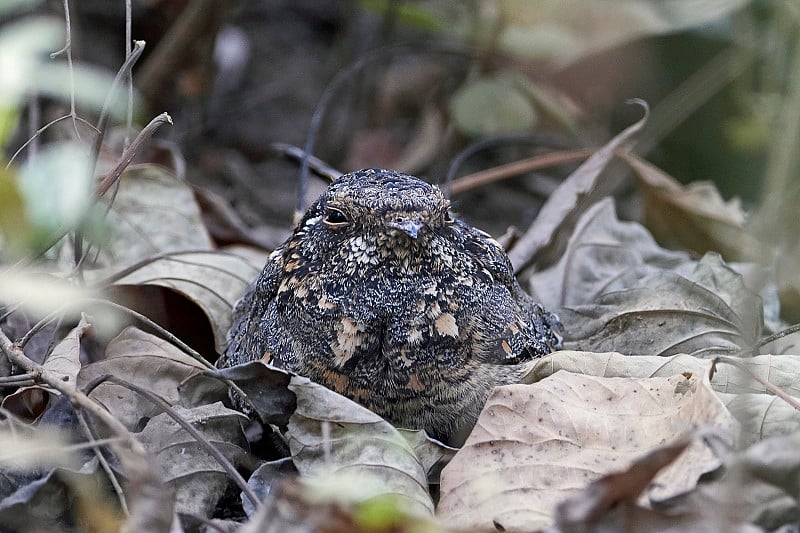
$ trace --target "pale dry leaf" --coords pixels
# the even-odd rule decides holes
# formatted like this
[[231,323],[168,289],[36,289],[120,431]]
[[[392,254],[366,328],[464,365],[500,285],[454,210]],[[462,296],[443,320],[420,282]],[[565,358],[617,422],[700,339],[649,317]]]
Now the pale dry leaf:
[[726,393],[770,393],[766,386],[752,378],[750,373],[791,395],[800,397],[800,383],[797,378],[800,373],[800,356],[794,355],[774,355],[766,354],[750,358],[740,359],[739,363],[747,369],[749,373],[733,366],[722,363],[717,364],[715,373],[712,379],[712,383],[716,391]]
[[[572,373],[582,374],[599,377],[628,377],[637,378],[666,377],[686,373],[696,376],[708,375],[713,361],[700,359],[686,354],[678,354],[671,356],[652,356],[626,355],[614,352],[602,353],[562,350],[530,362],[526,374],[521,378],[520,383],[529,384],[540,381],[562,370]],[[726,371],[734,367],[718,368],[716,376],[722,376],[721,380],[726,380]]]
[[416,456],[419,460],[427,474],[429,484],[438,484],[440,476],[441,470],[452,458],[459,449],[443,444],[443,443],[428,436],[424,430],[419,430],[397,429],[412,447]]
[[73,389],[76,387],[76,379],[81,367],[80,355],[81,351],[81,340],[92,327],[88,317],[82,312],[80,322],[55,346],[53,350],[44,362],[43,367],[57,377],[60,377],[62,382],[68,385]]
[[[228,475],[216,459],[192,436],[182,428],[165,412],[151,419],[137,437],[158,465],[163,481],[176,489],[176,511],[210,518],[219,500],[224,494],[230,482]],[[193,426],[236,467],[247,465],[249,448],[242,427],[248,418],[242,413],[226,408],[220,402],[190,409],[174,407],[174,411]]]
[[232,247],[225,251],[189,252],[177,252],[160,255],[126,272],[115,281],[115,285],[154,285],[171,289],[181,294],[200,307],[208,318],[213,330],[216,348],[219,353],[223,352],[227,344],[226,335],[231,323],[231,317],[233,306],[242,295],[247,287],[257,276],[267,259],[267,253],[241,247]]
[[[708,375],[713,361],[701,359],[685,354],[678,354],[671,356],[651,356],[627,355],[613,352],[599,353],[562,350],[528,363],[526,372],[520,380],[521,383],[534,383],[552,375],[560,370],[601,377],[633,377],[637,378],[664,377],[679,374],[690,374],[696,376]],[[740,394],[771,394],[766,386],[751,377],[750,373],[793,396],[800,396],[800,383],[795,377],[800,374],[800,356],[767,354],[738,360],[748,373],[735,366],[722,363],[716,365],[711,381],[711,386],[716,392],[729,395]]]
[[534,221],[509,253],[509,258],[516,272],[522,271],[527,266],[532,265],[543,268],[555,262],[562,254],[569,238],[580,216],[595,203],[602,198],[617,184],[618,180],[599,178],[614,157],[614,151],[631,139],[644,125],[646,117],[642,119],[625,129],[592,155],[561,184],[550,196],[542,207]]
[[684,185],[653,165],[630,153],[624,153],[624,157],[633,170],[638,182],[645,209],[645,224],[659,242],[667,246],[691,250],[701,254],[711,251],[718,251],[730,260],[753,260],[763,256],[768,249],[745,230],[745,213],[737,199],[725,202],[714,184],[709,182],[700,182]]
[[763,327],[763,309],[760,297],[744,285],[741,276],[724,264],[718,256],[709,254],[700,261],[692,274],[688,278],[669,271],[656,272],[640,280],[635,287],[617,290],[603,294],[589,304],[578,305],[561,311],[561,319],[572,327],[565,329],[565,349],[590,349],[594,351],[616,351],[629,354],[670,355],[683,352],[700,357],[709,357],[751,350],[759,338]]
[[[556,526],[562,531],[587,530],[594,528],[606,528],[620,531],[653,530],[661,529],[656,525],[662,523],[668,518],[658,513],[638,506],[637,501],[640,495],[652,482],[659,471],[676,460],[686,449],[691,442],[690,437],[686,436],[671,444],[654,449],[635,461],[628,469],[610,473],[592,482],[583,490],[559,503],[555,513]],[[625,510],[621,513],[616,512],[621,508]]]
[[[741,425],[740,442],[744,447],[769,438],[794,434],[800,434],[800,412],[784,400],[776,396],[768,394],[746,393],[731,394],[718,392],[718,395],[730,412],[734,415]],[[794,397],[795,401],[800,402],[800,397]]]
[[555,265],[530,275],[528,281],[531,294],[547,308],[556,309],[590,303],[604,293],[633,286],[643,277],[662,270],[672,270],[690,260],[686,253],[665,250],[658,245],[644,227],[634,222],[622,222],[617,218],[612,198],[604,198],[588,209],[579,219],[563,254]]
[[[80,356],[80,343],[82,338],[92,326],[87,319],[86,315],[82,313],[80,323],[68,333],[54,348],[43,364],[44,368],[49,371],[55,376],[60,376],[61,380],[73,390],[76,386],[76,377],[81,367]],[[30,419],[37,419],[47,406],[51,396],[60,394],[48,387],[37,385],[20,388],[12,393],[3,397],[1,406],[13,412],[21,418]]]
[[120,266],[130,265],[146,257],[165,252],[191,250],[212,250],[213,244],[203,223],[199,207],[189,184],[161,166],[151,164],[131,165],[122,175],[119,188],[107,217],[108,224],[111,229],[111,235],[107,245],[103,247],[100,264]]
[[290,419],[286,435],[295,464],[301,475],[312,477],[346,475],[351,479],[362,479],[363,487],[357,487],[365,498],[390,495],[398,500],[401,506],[413,513],[426,515],[433,514],[433,503],[427,490],[427,475],[414,450],[393,426],[374,413],[352,401],[304,378],[293,377],[289,389],[297,395],[297,407]]
[[639,459],[627,470],[610,474],[589,485],[586,489],[562,502],[558,506],[555,518],[558,531],[680,532],[684,531],[705,532],[757,533],[763,530],[751,524],[754,507],[760,504],[762,510],[766,510],[776,494],[753,490],[755,483],[748,483],[745,491],[739,486],[735,487],[735,494],[723,495],[719,489],[722,482],[700,482],[696,489],[664,502],[653,502],[652,506],[644,506],[637,500],[639,493],[664,465],[673,461],[687,444],[689,440],[680,440],[675,443],[655,449]]
[[[204,366],[166,341],[136,328],[128,327],[110,342],[106,349],[106,359],[83,367],[78,375],[78,386],[83,387],[94,379],[107,374],[123,377],[127,381],[140,386],[160,396],[171,405],[177,404],[179,400],[178,385],[191,376],[205,370]],[[119,385],[106,382],[99,384],[91,393],[90,397],[99,402],[130,430],[136,431],[142,421],[162,413],[161,409],[153,405],[150,401]]]
[[[712,425],[725,434],[733,434],[736,423],[712,391],[706,378],[694,375],[639,379],[627,378],[601,378],[561,372],[533,385],[514,385],[495,388],[465,446],[443,470],[439,516],[454,526],[487,529],[498,523],[507,531],[529,531],[551,525],[555,505],[602,475],[627,468],[632,459],[699,426]],[[719,464],[702,444],[696,442],[678,461],[660,473],[645,493],[649,499],[660,500],[692,489],[701,475],[716,468]]]

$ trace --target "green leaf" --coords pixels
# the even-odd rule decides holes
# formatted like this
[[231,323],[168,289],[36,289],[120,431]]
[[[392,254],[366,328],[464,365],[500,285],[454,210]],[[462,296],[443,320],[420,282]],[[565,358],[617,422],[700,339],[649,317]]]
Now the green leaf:
[[80,222],[90,205],[91,187],[91,177],[88,167],[88,160],[85,153],[76,145],[67,143],[52,146],[41,152],[37,158],[20,169],[20,180],[19,185],[27,216],[37,229],[47,233],[63,227],[73,227]]
[[464,134],[470,136],[482,136],[531,131],[537,122],[537,114],[531,102],[521,91],[517,83],[510,77],[500,76],[493,78],[480,78],[469,83],[458,90],[450,102],[450,111],[456,127]]

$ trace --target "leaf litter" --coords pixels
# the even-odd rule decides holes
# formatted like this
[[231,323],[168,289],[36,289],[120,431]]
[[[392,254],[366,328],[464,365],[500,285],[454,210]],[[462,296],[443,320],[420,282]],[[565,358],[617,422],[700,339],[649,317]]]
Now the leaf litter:
[[[143,445],[174,493],[183,521],[212,519],[231,527],[234,523],[218,516],[220,509],[237,509],[250,529],[311,531],[320,524],[358,531],[375,515],[395,524],[431,531],[570,529],[576,525],[635,530],[723,528],[746,531],[788,523],[797,512],[796,475],[798,414],[751,375],[797,398],[798,355],[762,353],[761,337],[780,326],[774,273],[757,265],[727,263],[717,254],[707,253],[701,258],[662,248],[643,225],[620,221],[599,177],[639,127],[638,123],[610,142],[566,181],[510,255],[537,300],[562,313],[568,349],[532,362],[523,383],[495,389],[464,448],[454,450],[419,433],[396,428],[359,405],[305,379],[263,365],[215,371],[147,326],[125,328],[103,348],[103,359],[89,363],[80,360],[80,338],[94,339],[90,316],[57,344],[48,364],[80,390],[91,384],[90,397],[122,423]],[[214,250],[191,190],[163,169],[144,166],[127,177],[153,190],[119,196],[115,205],[127,234],[111,238],[121,246],[107,255],[107,268],[86,275],[102,287],[110,282],[137,291],[153,285],[174,291],[204,311],[217,353],[224,347],[229,310],[264,261],[264,252],[246,248]],[[154,393],[244,473],[256,473],[250,484],[268,487],[258,508],[237,492],[216,459],[159,407],[130,389],[107,381],[106,375],[118,376]],[[704,220],[695,189],[671,203],[662,190],[678,190],[652,167],[623,154],[657,198],[646,205],[655,221],[656,211],[679,212],[688,219]],[[688,244],[686,234],[676,237],[686,249],[723,251],[744,234],[736,212],[710,225],[725,231],[705,231],[702,246]],[[227,385],[240,386],[263,422],[261,436],[253,436],[254,424],[228,406]],[[162,217],[164,194],[175,189],[187,203],[171,220]],[[56,478],[50,467],[9,487],[29,491]],[[709,379],[712,360],[720,354],[742,356],[742,369],[719,362]],[[92,440],[108,435],[100,424],[91,424]],[[178,229],[156,239],[157,227]],[[81,425],[61,422],[62,429],[75,432]],[[12,451],[0,446],[0,461]],[[86,469],[99,458],[84,457]]]

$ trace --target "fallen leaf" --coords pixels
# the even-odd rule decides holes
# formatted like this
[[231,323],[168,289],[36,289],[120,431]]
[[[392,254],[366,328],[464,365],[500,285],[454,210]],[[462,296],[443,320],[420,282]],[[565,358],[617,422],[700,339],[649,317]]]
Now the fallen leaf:
[[556,309],[590,303],[605,293],[634,286],[643,277],[665,270],[676,269],[679,265],[689,262],[689,257],[686,253],[670,251],[660,247],[643,226],[633,222],[622,222],[617,218],[612,198],[604,198],[593,205],[580,217],[558,262],[549,268],[535,272],[528,277],[530,291],[533,297],[547,308]]
[[625,129],[593,154],[572,173],[549,197],[540,210],[535,220],[509,253],[509,258],[517,273],[523,273],[524,269],[530,266],[544,268],[552,264],[562,255],[568,240],[580,216],[616,186],[620,178],[614,179],[600,179],[603,172],[614,157],[615,151],[634,136],[644,126],[647,116]]
[[[191,435],[165,412],[150,419],[144,429],[136,436],[158,465],[163,481],[176,490],[176,511],[210,518],[219,500],[225,492],[230,482],[229,476],[216,459]],[[247,419],[243,414],[224,407],[221,403],[186,409],[176,405],[173,411],[188,422],[236,467],[243,467],[251,462],[247,456],[249,450],[242,428]]]
[[[106,359],[83,367],[78,374],[78,386],[82,388],[95,379],[108,374],[118,376],[124,376],[125,380],[145,388],[158,395],[171,405],[176,405],[179,400],[178,384],[195,374],[205,370],[204,366],[166,341],[136,328],[128,327],[112,340],[106,349]],[[161,413],[161,409],[137,394],[119,385],[103,382],[91,391],[90,397],[101,404],[131,431],[137,431],[143,422]]]
[[621,524],[615,521],[616,529],[622,531],[633,531],[641,529],[656,529],[653,523],[664,521],[667,517],[649,510],[639,507],[636,502],[642,492],[652,483],[658,472],[676,460],[687,448],[692,441],[684,436],[674,443],[651,451],[636,460],[628,469],[608,474],[589,484],[586,488],[559,503],[555,512],[555,525],[563,531],[578,530],[586,530],[599,527],[609,527],[609,517],[615,507],[625,507],[627,511],[621,515],[628,517],[628,521]]
[[[694,375],[639,379],[625,378],[601,378],[561,372],[535,384],[498,387],[494,390],[465,446],[444,469],[438,515],[454,527],[490,529],[499,523],[506,531],[529,531],[550,526],[555,505],[604,474],[628,468],[631,459],[699,426],[713,425],[723,434],[733,435],[736,423],[714,394],[706,378]],[[702,444],[694,443],[682,458],[659,474],[646,491],[647,498],[660,500],[692,489],[701,475],[715,469],[720,464]]]
[[[741,425],[740,442],[743,446],[749,446],[766,439],[795,434],[800,434],[800,412],[781,398],[770,394],[746,393],[731,394],[718,392],[719,397]],[[800,397],[795,397],[796,401],[800,402]]]
[[[81,367],[80,354],[81,350],[80,343],[82,338],[92,326],[89,322],[85,314],[82,314],[79,324],[74,328],[55,346],[50,354],[43,363],[43,367],[57,377],[60,376],[62,381],[73,389],[76,389],[76,377]],[[32,423],[43,414],[49,403],[51,394],[59,394],[46,387],[36,385],[28,387],[23,387],[3,398],[1,406],[15,414],[22,419]]]
[[393,426],[372,412],[352,401],[304,378],[293,377],[289,387],[297,396],[297,409],[290,419],[286,436],[296,467],[302,476],[318,478],[323,475],[345,476],[361,485],[352,487],[361,494],[354,499],[361,500],[390,495],[400,507],[413,514],[432,515],[434,506],[427,489],[427,475],[414,450]]
[[184,296],[201,308],[212,326],[217,353],[222,353],[227,345],[227,332],[230,327],[232,309],[247,287],[258,275],[266,262],[267,254],[237,246],[224,251],[190,252],[174,252],[156,256],[112,276],[116,287],[153,285],[170,289]]
[[186,181],[180,179],[163,167],[149,164],[129,166],[121,176],[119,189],[116,195],[108,194],[106,198],[115,198],[107,217],[111,233],[101,255],[100,264],[107,265],[126,266],[137,262],[146,257],[165,252],[191,250],[211,250],[213,244],[203,224],[200,209],[195,200],[193,190]]
[[692,250],[700,254],[716,250],[729,260],[751,260],[763,256],[767,248],[745,230],[746,215],[737,199],[726,202],[721,196],[714,184],[710,182],[699,182],[683,185],[653,165],[630,153],[622,154],[634,172],[644,204],[645,224],[659,242],[666,246]]
[[604,293],[589,304],[575,306],[561,311],[561,319],[570,326],[565,329],[565,349],[589,349],[593,351],[613,351],[641,355],[671,355],[682,352],[701,357],[751,351],[760,337],[763,325],[763,311],[760,297],[744,285],[742,277],[722,262],[718,255],[706,255],[688,278],[669,271],[657,272],[640,280],[636,286]]
[[227,393],[227,386],[221,380],[232,380],[246,395],[251,405],[264,423],[285,427],[296,408],[297,402],[296,395],[288,387],[291,381],[291,374],[283,370],[275,368],[258,361],[207,372],[194,376],[181,385],[181,397],[191,397],[190,403],[196,405],[204,401],[203,397],[208,395],[212,398],[219,394],[220,388]]

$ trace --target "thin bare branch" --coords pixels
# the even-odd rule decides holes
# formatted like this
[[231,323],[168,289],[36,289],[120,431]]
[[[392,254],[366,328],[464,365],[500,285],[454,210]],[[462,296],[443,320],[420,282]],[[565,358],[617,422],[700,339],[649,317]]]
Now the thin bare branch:
[[125,151],[117,164],[111,172],[105,176],[95,192],[95,199],[103,196],[119,179],[124,170],[130,163],[137,152],[145,142],[149,140],[158,128],[165,123],[172,125],[173,123],[170,115],[165,112],[152,119],[139,133],[130,145]]
[[558,165],[580,161],[592,155],[598,148],[586,148],[580,149],[548,153],[521,160],[464,176],[453,181],[451,187],[452,194],[458,194],[474,188],[528,172]]
[[231,462],[203,435],[190,423],[177,413],[170,404],[158,395],[135,384],[113,375],[103,375],[91,381],[86,387],[86,394],[90,393],[93,388],[104,382],[110,382],[124,387],[142,396],[160,408],[198,442],[210,455],[214,457],[226,472],[236,483],[242,491],[248,497],[255,508],[259,508],[261,504],[260,500]]

